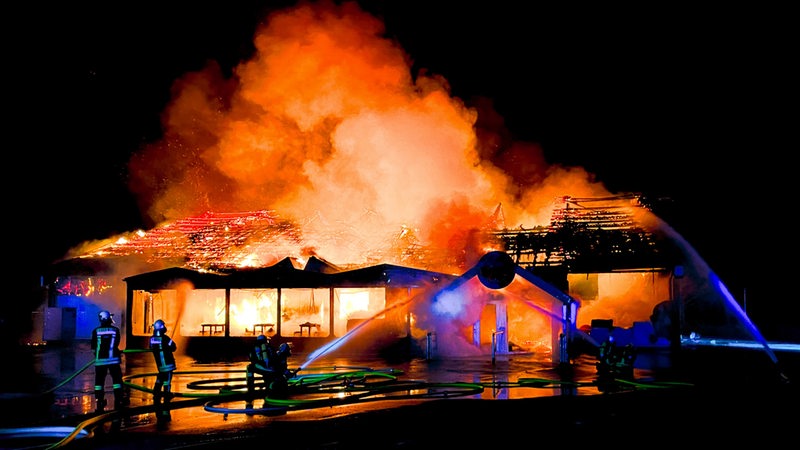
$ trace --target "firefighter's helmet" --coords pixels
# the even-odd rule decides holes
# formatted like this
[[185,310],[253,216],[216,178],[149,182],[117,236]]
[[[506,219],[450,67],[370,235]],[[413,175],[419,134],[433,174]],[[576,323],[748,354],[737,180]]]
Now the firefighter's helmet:
[[282,343],[279,347],[277,352],[278,356],[285,357],[287,357],[291,355],[291,346],[287,343]]
[[167,329],[166,325],[164,321],[160,319],[157,319],[153,324],[153,329],[154,335],[159,336],[165,335],[167,333]]
[[113,318],[113,314],[106,310],[104,310],[99,312],[98,317],[101,324],[102,325],[110,325],[115,323]]
[[257,339],[257,341],[260,345],[260,343],[269,342],[269,338],[268,338],[263,334],[259,334],[256,339]]

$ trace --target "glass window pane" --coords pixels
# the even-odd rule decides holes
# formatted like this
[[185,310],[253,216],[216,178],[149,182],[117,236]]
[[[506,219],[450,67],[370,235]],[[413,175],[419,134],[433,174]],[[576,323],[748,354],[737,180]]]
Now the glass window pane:
[[226,309],[224,289],[192,289],[187,292],[180,325],[180,334],[184,336],[225,336],[225,317]]
[[277,329],[277,321],[278,289],[230,289],[230,336],[242,336],[263,334],[267,336],[273,336]]
[[330,310],[330,289],[281,289],[281,336],[288,337],[302,336],[313,337],[324,337],[329,336]]

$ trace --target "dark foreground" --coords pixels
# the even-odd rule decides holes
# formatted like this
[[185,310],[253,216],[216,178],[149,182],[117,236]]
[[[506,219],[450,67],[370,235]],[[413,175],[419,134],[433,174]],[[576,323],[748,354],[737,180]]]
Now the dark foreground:
[[[585,384],[575,390],[564,384],[543,394],[499,396],[487,395],[447,396],[448,388],[462,389],[461,377],[475,371],[475,382],[503,373],[509,384],[484,384],[488,392],[498,387],[555,373],[536,371],[530,362],[512,362],[488,366],[463,364],[463,371],[448,365],[428,375],[456,382],[420,386],[420,391],[446,393],[437,397],[408,395],[397,399],[354,402],[322,402],[313,407],[294,407],[288,410],[264,406],[250,415],[241,413],[241,401],[231,401],[223,411],[209,412],[205,398],[176,398],[171,421],[156,421],[146,395],[131,404],[123,420],[115,413],[66,417],[53,424],[84,429],[84,433],[71,439],[44,437],[0,441],[1,448],[150,449],[274,448],[301,449],[423,449],[447,447],[564,445],[571,449],[579,445],[650,448],[672,445],[690,448],[711,445],[764,445],[773,442],[792,442],[800,430],[798,379],[800,373],[797,354],[782,355],[779,368],[758,354],[721,352],[688,351],[673,368],[610,384]],[[7,401],[3,406],[7,415],[24,406]],[[582,378],[592,374],[585,372],[560,374]]]
[[274,448],[278,446],[294,449],[452,448],[462,446],[473,449],[476,445],[528,446],[543,442],[572,448],[576,445],[656,447],[671,445],[694,449],[701,445],[721,445],[777,441],[796,438],[798,422],[796,389],[751,389],[733,396],[720,391],[698,391],[694,389],[649,390],[588,396],[546,397],[497,401],[489,400],[453,399],[426,401],[415,405],[395,406],[328,419],[308,421],[259,421],[258,426],[221,428],[170,433],[161,433],[153,430],[101,435],[75,441],[71,448],[137,449],[142,448]]

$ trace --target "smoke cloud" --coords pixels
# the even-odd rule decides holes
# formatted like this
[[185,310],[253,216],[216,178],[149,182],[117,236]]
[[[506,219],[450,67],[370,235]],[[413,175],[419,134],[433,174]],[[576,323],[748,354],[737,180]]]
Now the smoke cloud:
[[[410,232],[426,246],[464,252],[472,231],[485,226],[500,204],[508,226],[533,226],[548,223],[554,198],[565,195],[602,196],[610,193],[582,168],[547,165],[538,144],[511,141],[491,103],[485,100],[469,105],[452,95],[446,79],[423,70],[412,74],[411,59],[395,41],[386,37],[384,23],[352,3],[313,2],[272,13],[253,37],[256,51],[252,58],[235,67],[232,77],[226,77],[214,61],[198,72],[186,74],[174,83],[172,100],[163,114],[163,139],[144,147],[129,161],[130,185],[142,209],[154,224],[212,211],[221,212],[271,210],[302,225],[305,232],[358,236],[359,247],[374,248],[386,245],[387,237]],[[357,263],[364,249],[310,238],[310,249],[332,261]]]

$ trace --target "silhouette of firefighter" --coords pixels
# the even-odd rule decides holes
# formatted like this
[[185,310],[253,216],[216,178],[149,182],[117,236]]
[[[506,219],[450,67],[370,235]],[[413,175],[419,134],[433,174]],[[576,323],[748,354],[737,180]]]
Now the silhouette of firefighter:
[[598,384],[601,391],[606,390],[614,390],[616,385],[615,380],[634,380],[634,363],[636,356],[636,352],[632,344],[621,346],[617,345],[613,336],[609,336],[598,348],[596,365],[598,376]]
[[118,409],[128,404],[123,388],[123,376],[121,366],[121,360],[122,352],[119,348],[121,337],[120,329],[114,325],[113,314],[106,310],[99,312],[98,316],[100,325],[92,330],[91,347],[94,353],[95,379],[94,391],[97,412],[103,412],[106,405],[104,384],[107,376],[111,375],[114,397],[114,408]]
[[287,358],[291,355],[290,346],[286,343],[282,343],[276,352],[271,345],[271,339],[260,333],[249,355],[249,363],[246,369],[246,377],[248,394],[247,401],[247,407],[252,409],[252,402],[255,397],[255,374],[261,375],[265,392],[265,397],[276,398],[285,398],[288,394],[288,380],[294,375],[288,368]]
[[171,389],[173,374],[177,367],[174,354],[177,349],[177,345],[167,334],[168,330],[163,320],[159,319],[152,324],[153,333],[150,339],[149,347],[153,354],[158,371],[153,389],[154,401],[156,412],[157,420],[161,422],[170,420],[169,404],[173,396]]

